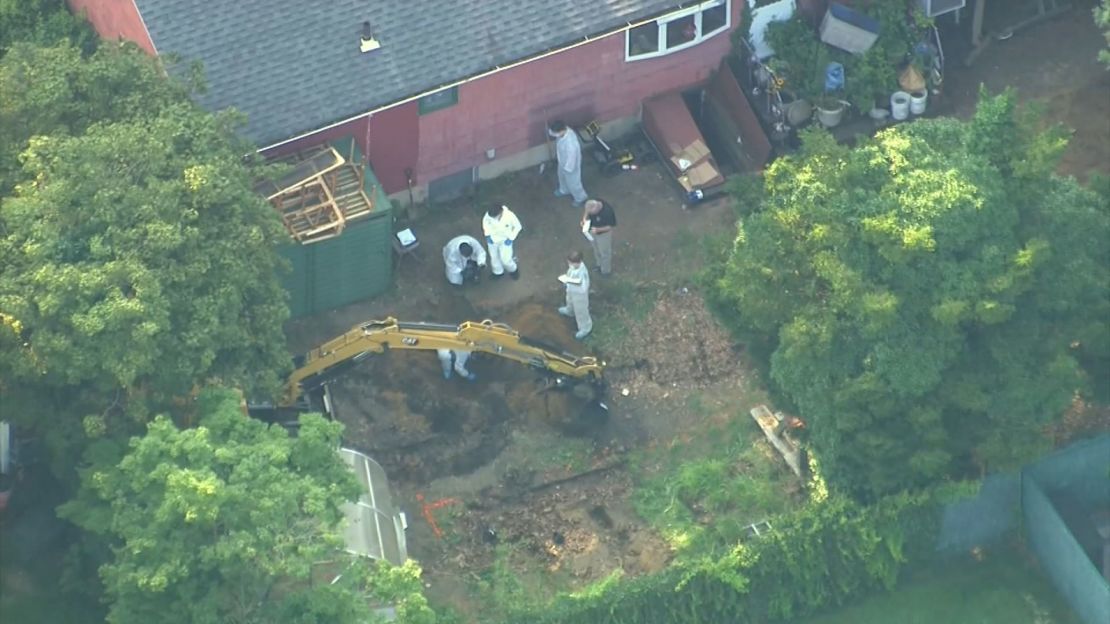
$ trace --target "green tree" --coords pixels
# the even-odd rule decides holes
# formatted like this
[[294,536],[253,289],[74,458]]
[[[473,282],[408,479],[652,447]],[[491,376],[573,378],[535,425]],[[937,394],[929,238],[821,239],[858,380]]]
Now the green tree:
[[337,453],[342,425],[315,415],[302,416],[299,434],[293,438],[284,429],[244,416],[235,392],[209,389],[197,398],[198,427],[181,430],[163,415],[150,422],[145,436],[132,438],[126,448],[105,439],[90,449],[91,466],[82,470],[79,497],[61,507],[60,514],[88,531],[103,537],[111,545],[112,559],[99,568],[110,609],[108,620],[111,624],[182,623],[365,622],[369,605],[353,583],[328,584],[313,576],[321,562],[345,558],[337,528],[342,516],[338,506],[360,494],[358,484]]
[[96,35],[83,19],[75,17],[67,10],[64,0],[0,0],[0,58],[12,44],[19,41],[31,42],[43,45],[53,45],[63,40],[70,41],[90,52],[96,46]]
[[105,124],[157,116],[168,107],[186,101],[189,91],[199,89],[199,84],[180,84],[166,78],[159,68],[159,62],[145,54],[132,44],[115,45],[106,43],[89,56],[73,45],[63,42],[50,48],[26,43],[14,45],[0,60],[0,198],[9,195],[18,181],[25,175],[20,166],[19,155],[26,150],[32,136],[78,136],[94,123]]
[[1016,109],[1012,93],[981,100],[973,121],[927,120],[887,129],[854,150],[837,145],[827,133],[808,133],[801,154],[777,161],[768,171],[715,284],[718,303],[732,309],[739,329],[771,341],[769,363],[772,381],[804,416],[830,482],[857,495],[872,496],[934,481],[967,471],[1009,467],[1032,457],[1046,446],[1042,427],[1059,416],[1086,380],[1077,361],[1086,354],[1102,359],[1110,351],[1105,320],[1110,317],[1110,266],[1107,262],[1110,220],[1098,195],[1052,173],[1065,143],[1059,131],[1038,129],[1036,117]]
[[[252,148],[232,139],[238,119],[230,114],[212,115],[183,100],[162,105],[153,115],[123,115],[123,120],[91,124],[83,131],[31,136],[21,156],[23,177],[11,197],[0,200],[0,313],[10,320],[0,325],[0,344],[19,346],[0,352],[0,388],[10,413],[45,431],[57,458],[80,457],[82,416],[87,432],[115,431],[128,436],[151,408],[163,408],[171,398],[186,396],[194,386],[216,379],[263,396],[277,391],[279,375],[289,364],[281,325],[287,317],[286,295],[278,280],[283,265],[275,249],[286,237],[276,213],[251,187],[262,170],[244,157]],[[63,414],[47,423],[40,414]],[[77,105],[68,99],[58,109]]]
[[1103,0],[1093,8],[1094,19],[1096,24],[1102,32],[1107,42],[1107,48],[1100,50],[1098,57],[1100,61],[1107,65],[1110,70],[1110,6]]

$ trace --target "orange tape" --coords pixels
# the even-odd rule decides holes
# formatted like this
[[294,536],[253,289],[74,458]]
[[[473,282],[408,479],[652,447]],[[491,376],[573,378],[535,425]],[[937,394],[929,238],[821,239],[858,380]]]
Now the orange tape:
[[421,504],[423,516],[430,526],[437,539],[442,539],[442,532],[435,520],[432,511],[448,505],[460,503],[460,500],[453,498],[446,498],[438,500],[432,503],[425,503],[423,494],[417,493],[416,500]]

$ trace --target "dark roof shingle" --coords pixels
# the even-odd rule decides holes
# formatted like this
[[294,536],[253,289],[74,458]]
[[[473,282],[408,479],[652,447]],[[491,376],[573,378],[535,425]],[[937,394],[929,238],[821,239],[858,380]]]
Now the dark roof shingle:
[[[176,53],[186,63],[201,60],[209,91],[199,99],[213,111],[232,106],[249,115],[245,135],[263,147],[468,76],[640,20],[692,2],[668,0],[137,0],[137,4],[159,54]],[[365,54],[359,51],[361,23],[370,20],[381,49]]]

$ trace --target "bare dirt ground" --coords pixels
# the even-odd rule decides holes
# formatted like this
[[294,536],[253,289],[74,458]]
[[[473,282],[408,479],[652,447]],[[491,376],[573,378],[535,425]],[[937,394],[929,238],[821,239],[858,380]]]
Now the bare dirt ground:
[[[955,26],[947,16],[940,19],[947,61],[944,112],[966,118],[973,113],[980,83],[994,93],[1013,86],[1021,100],[1043,102],[1048,121],[1060,123],[1074,131],[1060,167],[1061,173],[1075,176],[1082,181],[1092,172],[1110,174],[1110,71],[1097,61],[1098,51],[1106,46],[1105,40],[1094,24],[1091,12],[1095,0],[1072,0],[1072,9],[1056,17],[1018,31],[1006,40],[993,40],[968,68],[962,63],[970,50],[970,17],[966,15],[961,26]],[[1033,13],[1031,0],[1011,0],[1007,2],[990,2],[984,20],[984,32],[1000,32]]]
[[[735,216],[727,200],[686,208],[661,164],[607,178],[588,168],[586,190],[613,203],[618,214],[613,278],[594,276],[591,303],[596,329],[584,343],[574,341],[572,323],[554,313],[563,297],[557,280],[569,250],[590,251],[577,226],[581,211],[553,195],[553,171],[527,170],[481,184],[476,197],[441,208],[412,207],[407,222],[421,240],[420,259],[406,258],[398,269],[392,293],[289,324],[290,351],[299,353],[365,320],[384,317],[451,323],[492,318],[571,353],[596,355],[607,363],[609,413],[605,419],[568,395],[536,394],[535,373],[515,363],[477,356],[471,362],[479,381],[442,380],[434,353],[395,353],[368,360],[335,384],[337,414],[347,427],[347,443],[371,454],[385,466],[410,521],[409,552],[423,564],[432,599],[472,614],[497,561],[506,562],[515,576],[538,579],[531,587],[545,593],[577,587],[619,570],[633,575],[662,569],[673,555],[665,541],[636,514],[630,501],[634,479],[628,460],[638,451],[677,444],[697,431],[718,426],[766,398],[744,355],[710,315],[694,281],[707,239],[732,237]],[[969,69],[961,64],[967,48],[947,33],[946,92],[937,112],[966,116],[972,113],[980,82],[993,91],[1014,85],[1022,99],[1044,100],[1050,119],[1077,129],[1060,170],[1083,178],[1091,171],[1110,173],[1110,75],[1094,60],[1102,41],[1082,0],[1072,12],[992,44]],[[445,282],[440,250],[448,239],[465,232],[481,239],[480,219],[486,205],[503,202],[517,213],[525,228],[517,244],[522,280],[488,280],[465,289],[454,289]],[[441,532],[437,534],[422,512],[423,503],[443,502],[429,514]]]
[[[733,211],[725,200],[685,209],[680,195],[659,164],[607,179],[587,169],[586,189],[615,204],[619,219],[612,277],[594,276],[591,303],[596,330],[584,343],[573,340],[573,323],[554,311],[562,302],[562,287],[554,278],[565,270],[565,256],[571,249],[590,250],[577,225],[582,212],[552,195],[555,183],[550,168],[542,176],[534,168],[481,185],[477,198],[431,210],[416,206],[410,223],[421,241],[420,259],[406,258],[398,269],[393,293],[290,324],[288,333],[292,352],[302,351],[367,319],[383,317],[452,323],[490,318],[507,323],[522,333],[572,353],[596,355],[607,362],[608,416],[563,393],[536,393],[536,372],[492,356],[474,356],[469,367],[479,381],[443,380],[434,353],[402,352],[371,358],[335,383],[336,412],[346,426],[346,443],[372,455],[385,467],[410,519],[410,553],[424,565],[430,594],[463,610],[476,598],[473,586],[492,566],[499,544],[512,546],[511,563],[521,576],[538,571],[555,579],[550,589],[574,587],[603,577],[617,568],[630,575],[658,570],[670,560],[669,547],[634,512],[628,500],[633,484],[625,463],[629,452],[648,445],[663,444],[701,426],[709,411],[703,403],[735,395],[749,377],[728,335],[712,319],[694,285],[706,237],[729,237],[734,227]],[[523,279],[484,280],[463,290],[446,284],[440,250],[447,240],[463,232],[480,238],[480,218],[486,204],[505,203],[517,213],[526,228],[516,244]],[[456,500],[432,511],[440,536],[422,515],[422,503]]]

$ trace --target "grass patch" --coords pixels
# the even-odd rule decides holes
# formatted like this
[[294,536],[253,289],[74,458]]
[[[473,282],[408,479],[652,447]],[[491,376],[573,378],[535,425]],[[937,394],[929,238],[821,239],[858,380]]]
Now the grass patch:
[[[770,518],[787,510],[799,501],[800,484],[774,451],[754,433],[746,414],[740,413],[723,425],[706,428],[698,434],[665,447],[640,451],[633,459],[632,473],[637,480],[632,500],[637,513],[662,534],[679,555],[694,556],[719,551],[741,538],[747,525]],[[704,411],[703,399],[697,393],[687,399],[688,407]]]
[[590,467],[594,454],[594,444],[590,439],[561,436],[535,436],[520,440],[524,468],[543,474],[572,474],[586,470]]
[[[59,584],[61,563],[52,561],[48,563],[38,563],[22,568],[4,562],[0,564],[0,621],[7,622],[45,623],[60,622],[75,624],[99,624],[104,622],[105,612],[102,606],[66,591]],[[98,579],[91,579],[90,583],[97,583]]]
[[501,543],[496,548],[493,564],[482,573],[475,583],[475,597],[481,597],[481,614],[492,621],[491,616],[504,618],[520,612],[535,609],[541,604],[553,598],[558,592],[568,589],[571,585],[569,575],[562,571],[551,572],[536,564],[535,560],[520,552],[515,544]]
[[1062,601],[1042,574],[1028,563],[1013,549],[993,553],[982,564],[967,559],[912,574],[891,593],[872,597],[861,603],[802,620],[797,624],[886,624],[892,622],[903,624],[933,624],[939,622],[978,624],[1078,624],[1079,620]]

